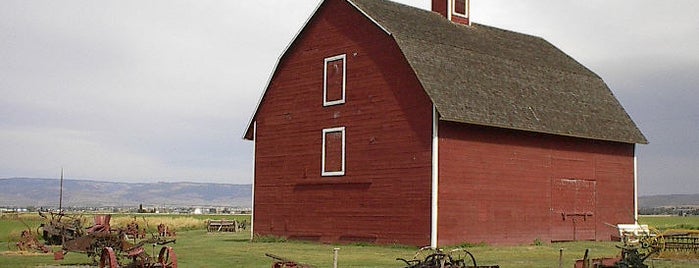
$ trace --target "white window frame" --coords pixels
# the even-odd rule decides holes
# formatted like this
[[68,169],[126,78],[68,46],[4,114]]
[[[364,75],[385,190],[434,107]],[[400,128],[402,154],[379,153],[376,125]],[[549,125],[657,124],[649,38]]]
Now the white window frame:
[[465,9],[466,14],[462,14],[457,12],[456,5],[456,0],[450,0],[451,4],[451,13],[459,17],[465,18],[469,18],[469,16],[470,0],[465,0]]
[[[341,104],[345,104],[346,80],[346,67],[347,63],[346,58],[346,54],[339,55],[327,58],[324,59],[324,67],[323,71],[324,75],[323,80],[323,106],[329,106]],[[342,98],[338,100],[328,101],[327,98],[327,77],[328,63],[337,60],[342,60],[343,65],[342,82]]]
[[[322,129],[322,152],[321,159],[322,163],[321,170],[321,176],[341,176],[345,175],[345,151],[346,145],[345,127],[336,127],[334,128]],[[326,152],[326,133],[341,132],[342,140],[342,150],[341,171],[334,171],[326,172],[325,166]]]

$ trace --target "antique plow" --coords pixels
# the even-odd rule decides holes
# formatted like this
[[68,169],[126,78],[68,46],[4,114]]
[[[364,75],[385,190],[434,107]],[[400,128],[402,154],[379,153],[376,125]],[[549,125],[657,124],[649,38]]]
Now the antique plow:
[[457,248],[445,253],[442,249],[437,249],[427,246],[429,247],[424,247],[418,250],[411,260],[407,260],[402,258],[397,258],[396,260],[401,261],[405,263],[405,268],[474,268],[478,267],[487,268],[499,268],[499,265],[489,266],[478,266],[475,258],[472,253],[462,248]]
[[265,255],[275,260],[271,267],[274,268],[313,268],[313,266],[306,264],[299,263],[295,261],[269,253],[266,253]]

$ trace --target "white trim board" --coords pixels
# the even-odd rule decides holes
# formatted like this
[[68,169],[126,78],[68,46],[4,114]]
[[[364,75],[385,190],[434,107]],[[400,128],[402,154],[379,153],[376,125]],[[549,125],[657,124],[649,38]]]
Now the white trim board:
[[[346,74],[347,70],[346,69],[347,63],[346,54],[336,55],[338,56],[329,57],[324,59],[323,80],[323,106],[329,106],[341,104],[345,104],[346,88]],[[327,71],[328,67],[328,63],[338,60],[342,60],[342,95],[341,99],[328,101],[327,98],[327,86],[328,80],[327,82],[328,75]]]
[[437,237],[438,233],[438,197],[439,175],[438,166],[439,168],[439,159],[438,155],[439,153],[438,146],[439,142],[438,137],[438,130],[439,118],[436,106],[433,105],[433,118],[432,147],[432,182],[431,186],[432,190],[431,195],[431,235],[430,246],[433,248],[437,248],[438,244],[438,241]]
[[451,6],[450,12],[454,15],[464,18],[469,18],[470,14],[470,0],[465,0],[465,14],[463,14],[456,12],[456,0],[450,0]]
[[256,174],[255,170],[256,166],[256,152],[257,144],[256,146],[257,138],[256,140],[257,128],[256,121],[253,121],[253,153],[252,178],[253,176],[252,183],[252,188],[251,190],[252,194],[251,211],[250,238],[251,242],[254,238],[254,225],[255,205],[255,186]]
[[[345,127],[336,127],[334,128],[322,129],[322,140],[321,163],[321,176],[341,176],[345,175],[346,145],[346,134]],[[342,145],[341,156],[342,157],[341,164],[341,171],[333,171],[325,172],[325,162],[326,134],[333,132],[341,132]]]

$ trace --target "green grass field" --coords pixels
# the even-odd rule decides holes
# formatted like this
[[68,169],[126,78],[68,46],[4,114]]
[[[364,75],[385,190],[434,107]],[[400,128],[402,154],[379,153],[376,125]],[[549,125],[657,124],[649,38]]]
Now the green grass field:
[[[149,215],[145,218],[139,215],[135,219],[147,221],[150,228],[162,222],[174,226],[182,224],[177,230],[177,243],[173,245],[181,267],[271,267],[272,259],[266,257],[264,253],[270,253],[319,267],[332,267],[333,248],[339,247],[339,267],[405,267],[394,258],[411,258],[417,248],[404,246],[342,245],[334,245],[300,242],[293,242],[269,238],[250,243],[250,232],[219,234],[207,234],[204,228],[206,219],[232,219],[233,216],[223,216],[205,215],[201,216]],[[501,267],[558,267],[559,249],[564,249],[564,267],[572,267],[575,260],[581,258],[586,248],[590,250],[590,257],[612,257],[619,254],[617,243],[607,242],[575,242],[570,243],[512,246],[505,247],[481,245],[469,247],[468,250],[474,254],[480,265],[493,265],[497,264]],[[27,214],[20,217],[4,215],[0,219],[0,243],[8,245],[0,247],[0,267],[39,267],[49,265],[88,265],[92,262],[87,256],[76,253],[68,253],[63,261],[53,261],[53,254],[19,253],[11,248],[21,231],[26,228],[25,223],[35,231],[42,221],[38,216]],[[660,229],[675,229],[679,227],[699,229],[699,218],[661,217],[643,217],[640,222],[654,226]],[[652,260],[653,267],[699,267],[699,263],[694,261],[680,261]],[[133,216],[124,215],[112,217],[112,225],[118,227],[118,223],[133,220]],[[147,252],[152,255],[160,248],[147,246]],[[245,216],[235,216],[239,219],[250,219]]]
[[699,230],[699,217],[688,217],[666,216],[646,216],[639,219],[639,224],[646,224],[654,227],[662,231],[667,230],[677,229],[694,230]]

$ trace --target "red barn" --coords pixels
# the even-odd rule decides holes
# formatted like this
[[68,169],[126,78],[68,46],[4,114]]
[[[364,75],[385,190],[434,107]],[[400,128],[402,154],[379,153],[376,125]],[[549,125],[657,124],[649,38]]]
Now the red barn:
[[365,242],[439,246],[465,243],[521,244],[536,241],[608,240],[617,231],[606,224],[633,223],[635,210],[635,145],[648,142],[600,77],[541,38],[468,22],[468,1],[433,0],[433,12],[383,0],[326,0],[321,3],[280,58],[244,136],[255,143],[253,233],[324,242]]

